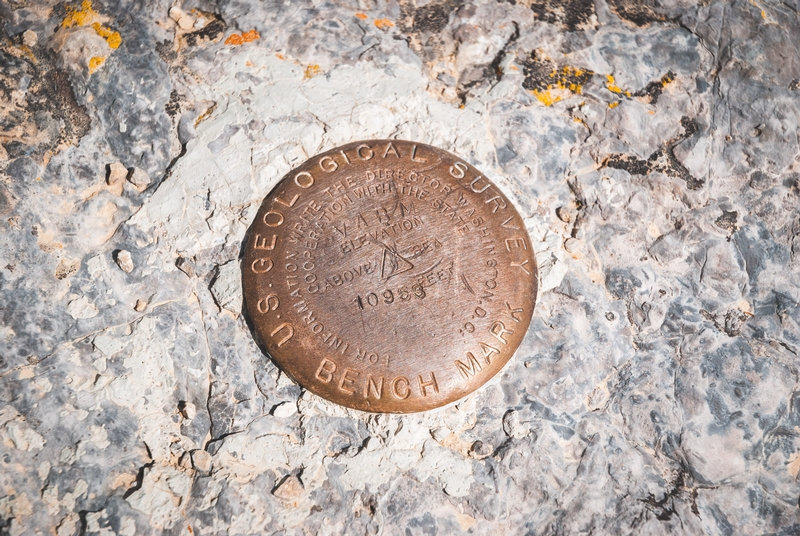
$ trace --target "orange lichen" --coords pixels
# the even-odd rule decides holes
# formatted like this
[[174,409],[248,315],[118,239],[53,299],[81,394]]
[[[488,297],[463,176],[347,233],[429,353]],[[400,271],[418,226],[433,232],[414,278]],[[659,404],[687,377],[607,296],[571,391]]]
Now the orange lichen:
[[760,11],[760,16],[761,14],[762,19],[766,20],[767,19],[767,15],[765,10],[754,1],[752,0],[748,0],[749,3]]
[[304,78],[309,79],[315,76],[320,73],[320,69],[321,70],[319,65],[314,64],[312,65],[308,65],[304,70]]
[[552,84],[547,85],[547,90],[556,89],[569,89],[572,93],[581,94],[584,80],[589,78],[594,72],[569,66],[565,66],[560,70],[554,70],[550,72],[549,77],[554,79]]
[[90,74],[94,73],[101,65],[105,62],[106,58],[101,56],[96,56],[91,58],[88,65]]
[[285,59],[285,56],[283,54],[277,53],[275,55],[278,59],[283,60]]
[[548,83],[540,82],[540,87],[531,89],[532,92],[539,101],[546,106],[551,106],[569,96],[569,93],[578,94],[582,94],[583,85],[594,74],[592,71],[570,66],[563,66],[562,68],[552,70],[545,80],[549,78]]
[[242,32],[242,37],[244,41],[245,42],[251,42],[259,39],[260,38],[260,34],[254,29],[251,30],[247,32]]
[[79,27],[90,25],[100,37],[106,40],[110,48],[116,49],[121,45],[122,41],[121,35],[116,31],[102,25],[97,19],[100,18],[98,12],[93,9],[91,0],[83,0],[80,9],[72,5],[67,5],[66,9],[67,13],[66,17],[61,21],[61,26],[65,28]]
[[550,90],[533,90],[533,93],[539,101],[543,103],[546,106],[551,106],[557,102],[563,100],[563,96],[555,94]]
[[612,109],[616,107],[620,104],[620,101],[616,101],[608,104],[608,108]]
[[394,26],[394,25],[390,20],[386,18],[381,18],[383,19],[376,19],[374,22],[375,26],[382,30],[388,29]]
[[240,46],[246,43],[254,41],[260,38],[260,34],[254,28],[252,30],[238,34],[232,34],[223,42],[227,45],[236,46]]
[[362,13],[360,12],[355,14],[356,17],[362,20],[365,20],[369,17],[364,13]]
[[108,28],[103,27],[100,23],[96,22],[92,24],[92,26],[98,35],[104,38],[108,44],[110,48],[117,49],[120,45],[122,41],[121,36],[119,33]]
[[67,5],[66,9],[67,13],[66,17],[62,20],[61,25],[62,27],[69,28],[76,26],[85,26],[99,16],[98,13],[93,9],[91,0],[83,0],[80,10],[75,6]]
[[525,78],[522,84],[525,89],[529,91],[545,106],[551,106],[556,103],[572,96],[582,94],[584,85],[590,81],[595,73],[588,69],[566,65],[559,65],[540,51],[534,51],[526,58],[520,58],[518,62],[522,68]]
[[[591,76],[592,72],[578,68],[567,66],[562,67],[561,79],[559,82],[559,87],[566,86],[571,91],[578,94],[582,93],[583,82],[579,82],[587,75]],[[574,81],[568,81],[571,79],[575,79],[579,80],[578,82]]]
[[617,94],[622,94],[628,97],[632,96],[631,95],[630,91],[624,90],[615,84],[615,79],[613,75],[607,75],[606,77],[607,79],[606,88],[610,91]]
[[215,110],[217,105],[214,103],[201,114],[197,118],[194,123],[194,126],[197,127],[201,123],[210,117]]

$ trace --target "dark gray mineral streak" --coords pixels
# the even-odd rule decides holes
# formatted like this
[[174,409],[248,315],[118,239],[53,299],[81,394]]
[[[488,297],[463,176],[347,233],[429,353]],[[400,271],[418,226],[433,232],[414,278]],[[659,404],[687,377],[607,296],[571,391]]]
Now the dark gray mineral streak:
[[[800,534],[800,355],[800,3],[735,0],[730,2],[452,0],[355,2],[209,1],[71,2],[8,0],[0,6],[0,534],[357,534]],[[489,175],[518,205],[536,246],[542,289],[529,335],[504,372],[477,393],[444,410],[409,416],[367,415],[332,406],[295,386],[256,348],[243,315],[238,259],[242,238],[262,198],[285,172],[316,153],[353,140],[388,137],[414,139],[458,153]]]

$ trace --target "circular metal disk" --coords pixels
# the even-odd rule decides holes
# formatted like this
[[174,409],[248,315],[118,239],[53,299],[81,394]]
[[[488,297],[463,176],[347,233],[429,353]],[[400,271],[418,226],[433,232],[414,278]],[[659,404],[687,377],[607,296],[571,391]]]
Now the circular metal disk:
[[280,368],[304,388],[341,405],[372,412],[406,413],[436,408],[463,397],[485,383],[507,363],[527,331],[537,295],[537,269],[531,242],[520,215],[499,189],[473,167],[448,152],[424,144],[394,140],[372,140],[349,144],[316,156],[286,175],[264,201],[247,235],[242,264],[245,306],[256,338]]

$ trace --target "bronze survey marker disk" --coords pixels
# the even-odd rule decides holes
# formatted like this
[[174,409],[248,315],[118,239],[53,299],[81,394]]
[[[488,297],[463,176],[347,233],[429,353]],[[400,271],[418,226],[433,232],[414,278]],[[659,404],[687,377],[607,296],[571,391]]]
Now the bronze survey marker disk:
[[393,140],[373,140],[353,143],[317,155],[286,175],[264,201],[247,235],[242,266],[245,304],[257,338],[278,366],[303,387],[338,404],[367,411],[401,413],[431,409],[459,399],[485,383],[506,365],[529,327],[537,292],[537,269],[531,242],[520,215],[500,190],[472,166],[445,151],[424,144]]

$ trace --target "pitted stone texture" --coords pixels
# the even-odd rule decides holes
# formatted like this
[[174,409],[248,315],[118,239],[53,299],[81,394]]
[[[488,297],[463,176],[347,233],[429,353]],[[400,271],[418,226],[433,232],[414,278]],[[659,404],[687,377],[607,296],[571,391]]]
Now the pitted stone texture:
[[[76,534],[221,533],[345,534],[730,534],[799,533],[800,403],[797,356],[800,351],[800,215],[798,6],[779,2],[505,2],[496,0],[311,4],[244,0],[237,2],[95,2],[81,26],[61,25],[88,3],[10,2],[0,5],[0,132],[0,532]],[[485,172],[517,204],[535,243],[541,274],[540,297],[531,330],[507,368],[485,388],[457,404],[435,412],[405,416],[367,415],[330,405],[295,386],[256,348],[242,314],[236,271],[242,238],[264,194],[293,166],[322,150],[358,139],[391,137],[417,140],[457,153]],[[121,44],[112,50],[103,30],[120,32]]]

